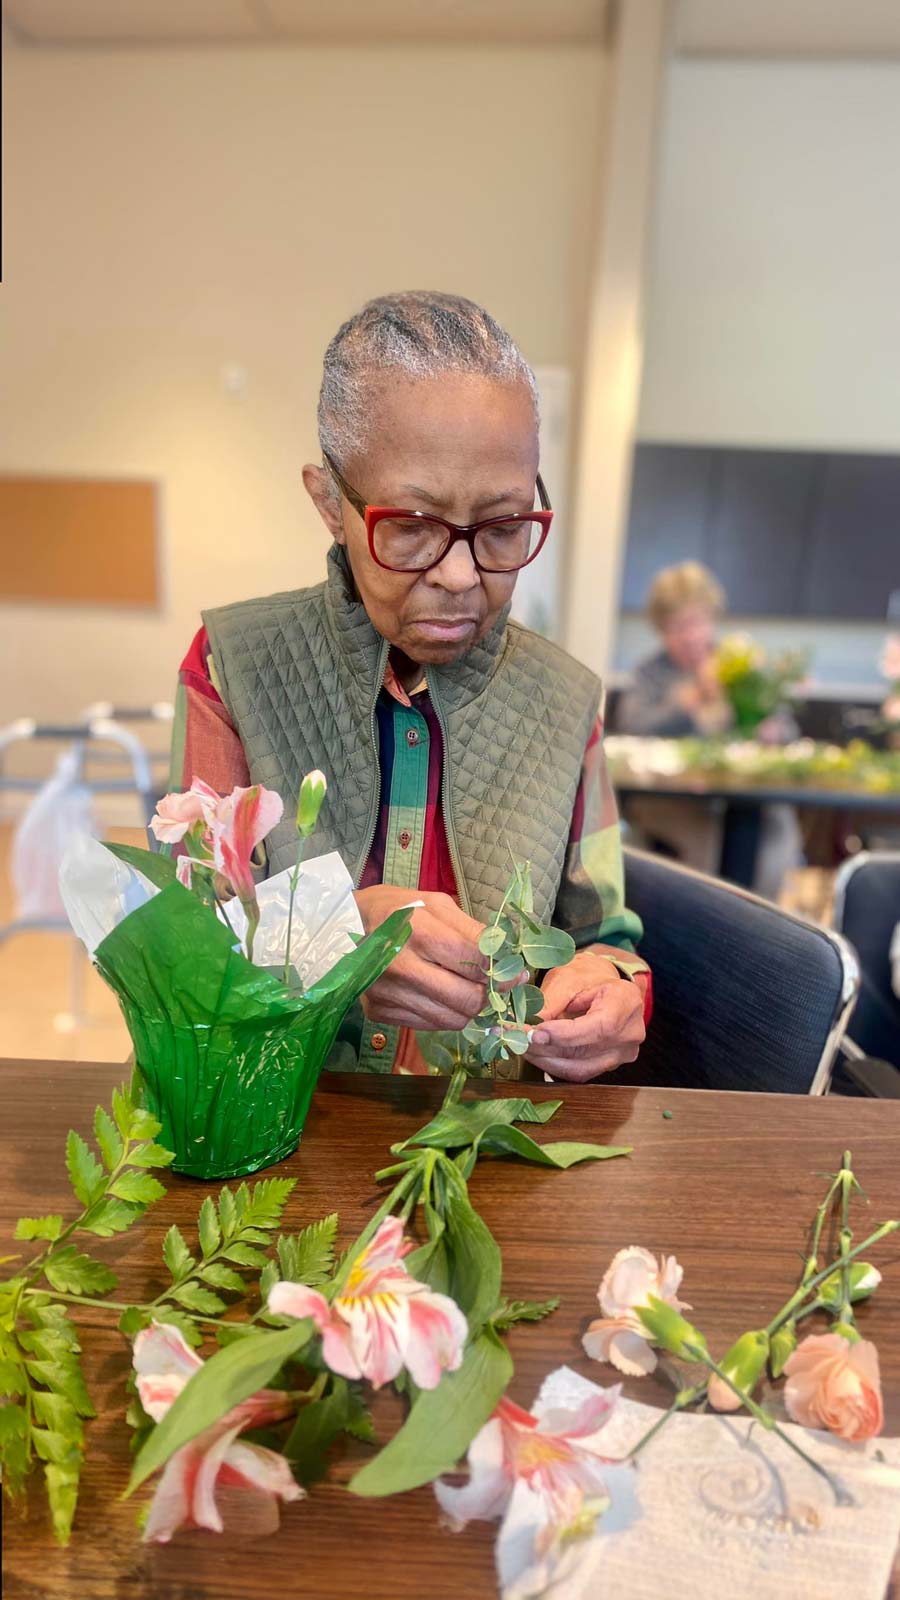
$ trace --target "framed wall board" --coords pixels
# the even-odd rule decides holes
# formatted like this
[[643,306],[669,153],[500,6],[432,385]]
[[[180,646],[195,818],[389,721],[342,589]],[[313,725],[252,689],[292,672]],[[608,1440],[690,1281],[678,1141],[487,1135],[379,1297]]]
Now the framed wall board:
[[160,600],[158,549],[158,486],[151,481],[133,480],[0,475],[0,601],[156,608]]

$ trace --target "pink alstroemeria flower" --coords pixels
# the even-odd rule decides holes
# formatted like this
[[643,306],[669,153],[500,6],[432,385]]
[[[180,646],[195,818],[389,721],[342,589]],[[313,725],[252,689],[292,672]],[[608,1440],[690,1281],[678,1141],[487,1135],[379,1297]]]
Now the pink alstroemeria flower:
[[283,802],[278,794],[258,784],[245,788],[236,787],[231,794],[219,801],[211,820],[211,836],[215,868],[227,879],[245,909],[256,904],[255,884],[252,871],[251,858],[257,846],[282,818]]
[[[198,1527],[221,1533],[224,1526],[214,1496],[218,1486],[251,1488],[286,1502],[304,1498],[304,1490],[297,1484],[284,1457],[259,1445],[238,1442],[238,1435],[245,1429],[263,1427],[293,1414],[294,1404],[285,1392],[263,1389],[232,1409],[221,1419],[174,1453],[166,1463],[151,1506],[144,1532],[145,1541],[167,1542],[181,1527]],[[139,1396],[145,1411],[158,1423],[202,1363],[173,1325],[155,1323],[138,1334],[134,1342],[133,1359]]]
[[641,1376],[651,1373],[657,1365],[657,1358],[646,1336],[636,1310],[648,1303],[648,1297],[653,1296],[679,1311],[692,1308],[676,1297],[684,1272],[674,1256],[657,1259],[644,1248],[633,1246],[618,1252],[601,1281],[597,1296],[605,1316],[590,1323],[582,1341],[586,1353],[594,1359],[610,1362],[621,1372],[630,1376]]
[[563,1576],[562,1564],[580,1560],[579,1541],[594,1533],[598,1519],[610,1506],[610,1483],[623,1488],[623,1467],[599,1453],[596,1436],[610,1419],[620,1394],[620,1386],[595,1392],[574,1409],[549,1410],[538,1416],[504,1398],[468,1448],[469,1482],[458,1489],[440,1478],[433,1486],[439,1504],[454,1532],[463,1529],[470,1520],[503,1519],[497,1543],[497,1563],[503,1597],[538,1595]]
[[182,793],[169,793],[160,800],[149,826],[158,841],[162,843],[179,843],[201,823],[209,827],[216,808],[220,803],[220,796],[211,787],[195,777],[189,790]]
[[435,1293],[408,1273],[401,1260],[415,1245],[403,1237],[403,1223],[393,1215],[383,1221],[368,1245],[359,1253],[341,1290],[331,1304],[314,1288],[285,1281],[277,1282],[269,1292],[268,1307],[273,1312],[299,1318],[311,1317],[323,1336],[323,1357],[331,1371],[351,1379],[367,1378],[377,1389],[406,1369],[420,1389],[435,1389],[444,1371],[454,1371],[461,1365],[468,1329],[466,1318],[451,1297]]

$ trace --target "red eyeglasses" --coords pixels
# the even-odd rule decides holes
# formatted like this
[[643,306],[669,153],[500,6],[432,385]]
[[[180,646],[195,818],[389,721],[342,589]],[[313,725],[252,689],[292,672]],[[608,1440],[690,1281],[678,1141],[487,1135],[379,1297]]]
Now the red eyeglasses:
[[464,527],[427,513],[399,508],[369,505],[345,480],[331,457],[324,451],[324,461],[345,498],[365,522],[370,553],[377,564],[394,572],[424,572],[440,564],[456,541],[467,542],[476,569],[489,573],[508,573],[522,569],[537,557],[547,538],[554,515],[541,476],[537,474],[536,485],[542,510],[491,518]]

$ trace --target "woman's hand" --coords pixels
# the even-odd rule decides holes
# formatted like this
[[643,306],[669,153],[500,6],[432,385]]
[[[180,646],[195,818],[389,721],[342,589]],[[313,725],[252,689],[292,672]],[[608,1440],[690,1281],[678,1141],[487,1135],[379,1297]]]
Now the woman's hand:
[[643,994],[637,984],[623,977],[614,965],[597,951],[580,951],[569,965],[546,973],[542,985],[545,1001],[542,1018],[535,1028],[526,1058],[552,1077],[581,1083],[635,1060],[645,1036]]
[[424,1030],[461,1030],[482,1009],[486,1001],[485,973],[488,963],[477,947],[484,925],[463,912],[447,894],[380,885],[355,892],[355,899],[367,934],[377,927],[393,912],[418,900],[424,904],[413,913],[411,938],[380,978],[368,990],[361,1000],[366,1016],[372,1021]]

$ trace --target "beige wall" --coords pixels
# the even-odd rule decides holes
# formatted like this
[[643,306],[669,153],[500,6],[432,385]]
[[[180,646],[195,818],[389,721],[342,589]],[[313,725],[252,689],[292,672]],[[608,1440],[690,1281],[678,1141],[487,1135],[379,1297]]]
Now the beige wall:
[[[579,367],[606,75],[604,57],[592,49],[497,49],[248,50],[39,54],[7,49],[5,282],[0,290],[0,470],[153,476],[162,484],[163,609],[157,614],[116,615],[82,608],[0,607],[0,722],[14,715],[69,716],[91,700],[147,701],[166,696],[202,606],[319,579],[325,542],[300,485],[299,467],[315,453],[314,407],[322,349],[341,319],[370,295],[401,286],[449,287],[482,300],[508,325],[534,363]],[[245,389],[228,393],[221,374],[230,363],[247,370]]]

